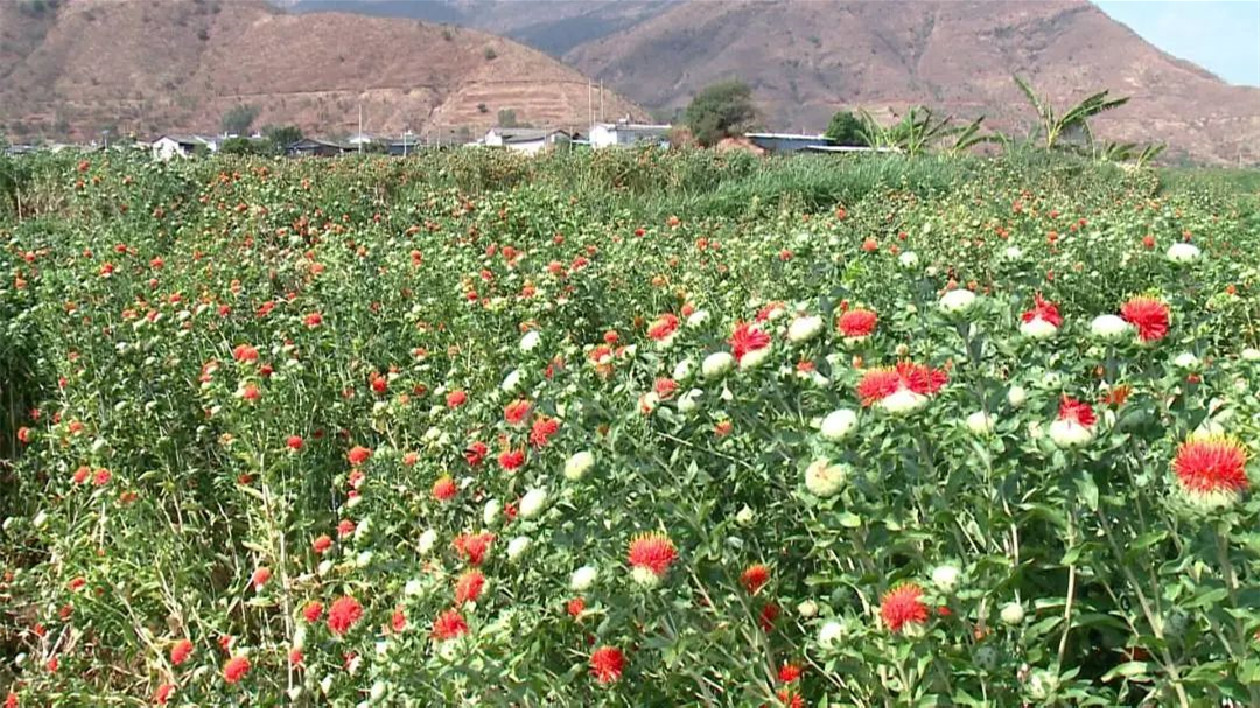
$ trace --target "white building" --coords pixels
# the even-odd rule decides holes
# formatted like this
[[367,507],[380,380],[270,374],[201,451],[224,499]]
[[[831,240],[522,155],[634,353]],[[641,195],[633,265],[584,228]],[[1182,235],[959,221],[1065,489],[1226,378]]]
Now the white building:
[[630,147],[645,143],[668,147],[668,132],[672,129],[672,125],[635,124],[625,121],[620,121],[610,124],[606,123],[592,125],[588,136],[591,148],[622,147]]
[[198,147],[203,147],[212,153],[217,152],[219,142],[213,138],[205,138],[198,136],[172,135],[164,135],[152,143],[152,152],[155,159],[166,161],[176,157],[187,158],[194,154]]
[[570,137],[567,132],[560,130],[494,127],[487,131],[480,144],[486,147],[502,148],[530,155],[534,155],[559,142],[568,141]]

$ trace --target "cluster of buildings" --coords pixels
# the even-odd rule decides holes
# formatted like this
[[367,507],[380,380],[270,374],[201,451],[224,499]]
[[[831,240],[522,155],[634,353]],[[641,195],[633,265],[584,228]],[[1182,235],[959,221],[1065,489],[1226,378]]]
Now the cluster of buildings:
[[[501,149],[532,155],[553,148],[578,148],[599,149],[644,146],[668,147],[672,126],[663,124],[636,124],[626,119],[611,123],[592,124],[587,133],[559,129],[493,126],[475,141],[427,139],[409,132],[399,137],[376,137],[360,134],[345,140],[303,138],[284,147],[285,154],[292,157],[310,156],[327,157],[360,152],[370,152],[401,156],[429,147],[469,147]],[[742,143],[758,153],[842,153],[893,150],[838,146],[821,134],[751,132],[745,134]],[[217,153],[229,136],[180,135],[169,134],[150,142],[135,143],[136,147],[150,149],[155,159],[165,160]],[[29,146],[11,146],[5,150],[10,154],[22,154],[35,149]],[[96,145],[76,149],[98,149]]]
[[[546,149],[561,146],[594,148],[627,147],[646,144],[669,147],[668,135],[672,125],[637,124],[627,121],[593,124],[587,133],[558,129],[517,127],[492,127],[476,140],[464,141],[436,138],[424,138],[411,133],[396,137],[357,135],[345,140],[307,137],[285,146],[285,153],[290,156],[332,156],[360,152],[372,152],[403,156],[422,148],[451,146],[497,148],[534,155]],[[188,157],[201,152],[217,153],[225,138],[217,136],[182,135],[163,135],[150,144],[155,159],[168,160],[177,157]]]

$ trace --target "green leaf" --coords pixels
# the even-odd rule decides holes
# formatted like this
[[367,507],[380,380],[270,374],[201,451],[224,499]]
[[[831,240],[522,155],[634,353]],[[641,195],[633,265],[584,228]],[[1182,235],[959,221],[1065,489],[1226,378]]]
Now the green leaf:
[[1101,680],[1105,682],[1111,681],[1118,677],[1131,678],[1147,675],[1152,668],[1152,664],[1148,662],[1127,662],[1114,668],[1103,676]]
[[837,520],[840,525],[847,528],[857,528],[862,525],[862,521],[859,516],[850,512],[845,512],[839,515]]
[[1099,507],[1099,490],[1091,475],[1087,472],[1082,472],[1076,481],[1077,488],[1085,505],[1092,511],[1097,511]]

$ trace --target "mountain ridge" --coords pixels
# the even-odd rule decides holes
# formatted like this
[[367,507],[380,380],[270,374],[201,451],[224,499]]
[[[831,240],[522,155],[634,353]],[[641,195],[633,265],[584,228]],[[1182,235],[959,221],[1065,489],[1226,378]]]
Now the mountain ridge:
[[[771,129],[821,131],[835,110],[863,108],[888,118],[918,103],[965,120],[986,115],[991,126],[1020,137],[1032,128],[1034,117],[1011,77],[1026,76],[1060,108],[1102,89],[1131,98],[1129,105],[1098,117],[1092,124],[1100,138],[1114,141],[1170,144],[1169,156],[1187,156],[1206,163],[1260,162],[1260,88],[1230,85],[1199,66],[1161,51],[1086,0],[959,0],[952,2],[885,0],[814,2],[810,0],[561,0],[432,0],[422,3],[400,3],[393,0],[289,0],[295,11],[371,8],[375,13],[448,12],[453,22],[469,24],[535,44],[662,117],[674,116],[705,85],[733,77],[749,83]],[[591,37],[574,43],[540,39],[582,24]]]
[[[93,139],[105,128],[143,134],[217,131],[222,114],[237,104],[253,104],[261,111],[254,125],[295,124],[308,133],[331,135],[355,132],[361,103],[368,133],[398,134],[407,129],[433,134],[463,129],[465,139],[499,121],[499,111],[513,111],[518,123],[586,129],[589,79],[533,48],[475,30],[345,14],[296,15],[280,12],[261,2],[209,0],[77,0],[33,16],[23,4],[0,4],[0,37],[29,37],[25,44],[5,43],[6,72],[0,85],[0,124],[13,140],[41,132],[81,139]],[[607,90],[603,102],[607,115],[645,116],[642,108]]]

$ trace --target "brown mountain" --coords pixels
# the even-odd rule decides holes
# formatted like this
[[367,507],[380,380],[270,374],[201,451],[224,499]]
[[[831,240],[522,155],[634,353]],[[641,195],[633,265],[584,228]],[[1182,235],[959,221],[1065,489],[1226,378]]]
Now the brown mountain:
[[505,36],[558,57],[577,46],[630,28],[668,9],[681,0],[276,0],[269,0],[274,6],[298,13],[321,12],[350,12],[375,16],[398,17],[470,27]]
[[[331,13],[287,15],[258,0],[7,0],[0,3],[0,128],[14,140],[41,134],[89,139],[108,127],[139,134],[218,130],[223,114],[235,105],[253,105],[260,110],[254,125],[297,123],[307,133],[332,134],[355,132],[361,104],[367,133],[474,131],[496,123],[499,110],[513,110],[519,122],[542,126],[586,126],[589,103],[599,106],[598,94],[591,100],[586,77],[537,50],[478,31],[404,20]],[[608,90],[603,99],[605,114],[643,116],[643,110]]]
[[1010,76],[1025,75],[1059,107],[1103,88],[1131,98],[1130,105],[1097,118],[1092,127],[1102,139],[1169,143],[1170,151],[1213,162],[1260,162],[1260,88],[1231,86],[1202,69],[1164,53],[1084,0],[1002,0],[927,2],[912,0],[825,1],[819,0],[693,0],[672,5],[633,27],[578,46],[563,56],[567,62],[650,108],[668,110],[682,108],[700,88],[723,79],[740,78],[751,85],[769,126],[782,130],[821,130],[835,110],[860,106],[879,113],[921,103],[963,118],[987,114],[997,126],[1024,134],[1032,114]]
[[1104,140],[1170,143],[1170,152],[1212,162],[1260,161],[1260,89],[1230,86],[1196,66],[1161,52],[1084,0],[1001,0],[929,2],[918,0],[436,0],[272,0],[297,12],[330,9],[417,18],[479,28],[508,36],[551,53],[660,114],[671,115],[706,84],[737,77],[753,86],[768,128],[783,130],[821,131],[834,110],[861,106],[881,116],[920,103],[964,119],[986,114],[993,126],[1023,136],[1031,126],[1031,113],[1010,76],[1019,72],[1060,106],[1104,88],[1132,99],[1129,106],[1098,118],[1092,126]]

